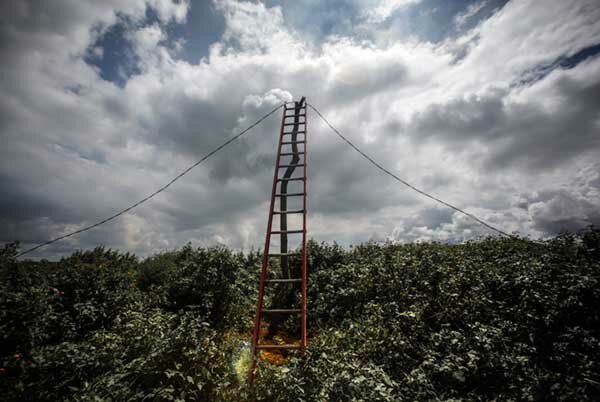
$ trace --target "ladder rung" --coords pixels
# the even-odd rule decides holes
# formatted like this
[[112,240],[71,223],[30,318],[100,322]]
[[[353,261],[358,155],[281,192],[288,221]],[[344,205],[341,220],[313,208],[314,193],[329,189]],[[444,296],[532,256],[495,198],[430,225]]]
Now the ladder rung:
[[287,181],[300,181],[304,180],[304,177],[296,177],[292,178],[279,178],[276,180],[282,182]]
[[290,314],[299,313],[303,310],[299,309],[265,309],[260,311],[262,312],[260,313],[288,313]]
[[295,214],[304,213],[304,210],[287,210],[283,211],[273,211],[273,214]]
[[276,197],[291,196],[303,196],[306,194],[304,193],[287,193],[285,194],[275,194]]
[[287,283],[302,282],[302,279],[300,278],[294,278],[290,279],[266,279],[265,282],[272,283]]
[[293,114],[286,115],[283,117],[287,118],[294,117],[298,116],[296,117],[306,117],[306,113],[296,114],[295,113]]
[[305,104],[296,109],[295,107],[290,107],[292,108],[285,107],[285,109],[286,111],[291,110],[301,110],[306,109],[306,105]]
[[288,156],[304,154],[306,153],[303,151],[299,151],[297,152],[281,153],[280,152],[280,156]]
[[271,231],[271,234],[291,234],[300,233],[304,233],[304,230],[302,229],[298,229],[300,230],[293,230],[275,231]]
[[303,163],[299,163],[301,164],[287,164],[277,166],[280,168],[297,167],[301,167],[306,165]]
[[304,140],[298,140],[300,141],[286,142],[282,142],[281,145],[298,144],[304,144],[307,142]]
[[258,349],[300,349],[301,347],[300,345],[290,344],[284,344],[280,345],[272,344],[264,344],[262,345],[256,345],[257,350]]
[[282,135],[286,135],[297,134],[306,135],[306,130],[297,130],[299,131],[283,132]]
[[271,257],[289,256],[299,256],[302,254],[299,252],[293,252],[289,253],[269,253],[268,256]]
[[287,126],[301,125],[305,125],[307,123],[305,122],[295,122],[293,123],[284,123],[283,125],[284,127]]

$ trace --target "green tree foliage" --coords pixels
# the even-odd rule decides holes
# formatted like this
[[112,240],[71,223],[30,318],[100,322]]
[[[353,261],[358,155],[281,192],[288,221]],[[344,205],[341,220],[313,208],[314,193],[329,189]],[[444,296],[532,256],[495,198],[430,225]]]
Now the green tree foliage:
[[259,253],[241,254],[223,248],[195,249],[189,246],[143,259],[102,248],[77,253],[58,261],[16,261],[17,245],[4,245],[0,250],[0,400],[15,401],[430,401],[600,400],[600,231],[592,229],[576,234],[566,234],[544,242],[489,238],[458,245],[431,244],[364,244],[350,249],[312,242],[309,246],[309,347],[305,358],[292,358],[280,367],[260,360],[254,387],[248,388],[235,373],[235,357],[249,340],[261,261]]

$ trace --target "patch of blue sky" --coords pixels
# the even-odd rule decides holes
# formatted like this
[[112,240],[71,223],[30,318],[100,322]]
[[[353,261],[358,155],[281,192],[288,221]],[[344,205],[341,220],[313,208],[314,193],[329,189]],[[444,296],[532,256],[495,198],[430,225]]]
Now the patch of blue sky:
[[196,64],[204,57],[208,55],[210,45],[218,41],[221,37],[225,29],[225,20],[222,14],[216,10],[212,1],[204,0],[195,0],[191,2],[187,17],[185,24],[173,24],[167,28],[169,36],[173,35],[174,38],[184,40],[184,45],[179,57],[191,63]]
[[224,18],[215,8],[212,2],[204,0],[196,0],[191,2],[186,21],[182,24],[174,21],[162,23],[154,9],[147,7],[143,22],[135,22],[125,16],[119,16],[117,23],[109,27],[95,27],[99,33],[96,40],[88,48],[85,58],[86,63],[96,67],[101,78],[123,87],[130,77],[141,72],[138,66],[138,60],[128,36],[129,31],[158,23],[167,35],[167,40],[171,45],[178,41],[182,46],[176,57],[194,64],[198,63],[202,58],[208,55],[210,45],[219,40],[225,28]]
[[140,72],[131,43],[127,37],[127,32],[131,26],[131,22],[126,18],[121,16],[116,24],[106,28],[100,27],[96,28],[99,34],[95,42],[89,46],[85,58],[85,62],[97,68],[101,78],[121,86],[125,84],[129,77]]
[[[424,0],[411,6],[399,9],[388,19],[383,23],[388,26],[396,25],[405,36],[415,36],[428,42],[437,43],[473,28],[483,20],[488,18],[495,12],[504,6],[509,0],[462,0],[458,1],[436,0]],[[459,19],[465,15],[474,8],[476,12],[464,19]]]
[[564,55],[549,63],[543,64],[525,72],[517,81],[511,83],[511,87],[530,85],[541,80],[557,68],[565,69],[570,69],[575,67],[586,60],[596,57],[600,54],[600,44],[596,44],[596,45],[584,48],[570,55]]
[[[182,46],[176,57],[195,64],[208,55],[210,46],[221,38],[225,28],[224,16],[215,7],[212,1],[202,0],[192,0],[185,23],[178,23],[174,21],[163,23],[152,8],[148,7],[144,21],[135,23],[124,16],[120,16],[117,23],[109,27],[104,27],[94,43],[90,45],[85,59],[88,64],[95,66],[104,80],[123,86],[131,76],[140,73],[137,59],[127,35],[129,30],[159,23],[167,35],[167,41],[172,44],[178,41]],[[507,0],[463,0],[457,1],[435,0],[424,0],[398,9],[372,29],[392,29],[401,36],[416,36],[422,40],[436,43],[460,32],[471,28],[506,4]],[[328,1],[312,0],[301,2],[294,0],[264,0],[268,7],[281,6],[285,21],[296,31],[310,40],[317,43],[332,35],[353,37],[357,39],[369,39],[369,33],[356,28],[364,21],[365,7],[355,0],[332,0]],[[478,10],[457,24],[457,17],[464,16],[470,8]]]
[[[370,28],[374,30],[391,29],[401,37],[416,36],[422,40],[437,43],[442,41],[449,37],[474,27],[482,20],[487,18],[506,4],[508,0],[424,0],[398,8],[387,17]],[[369,33],[360,28],[365,19],[364,14],[370,10],[364,7],[364,3],[356,0],[333,0],[329,1],[311,0],[300,2],[293,0],[265,0],[268,6],[280,5],[286,22],[296,31],[317,43],[332,35],[351,37],[358,39],[368,39]],[[468,12],[470,6],[477,10],[458,24],[456,18]]]
[[349,0],[330,0],[326,1],[318,0],[308,0],[304,1],[290,0],[264,0],[267,7],[281,6],[282,11],[285,23],[308,40],[317,43],[321,42],[326,38],[333,35],[340,36],[357,36],[359,33],[354,30],[354,27],[360,23],[362,9],[357,1]]

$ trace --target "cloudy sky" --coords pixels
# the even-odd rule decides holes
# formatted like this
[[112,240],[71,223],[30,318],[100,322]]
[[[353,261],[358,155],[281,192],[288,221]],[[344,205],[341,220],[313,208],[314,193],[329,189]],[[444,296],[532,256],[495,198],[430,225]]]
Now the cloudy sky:
[[[0,242],[21,241],[23,248],[89,225],[145,197],[216,146],[282,102],[305,96],[344,134],[393,172],[419,187],[478,216],[501,229],[538,238],[600,222],[600,4],[595,0],[487,0],[465,1],[427,0],[271,0],[257,1],[85,0],[17,1],[0,2]],[[140,208],[106,225],[40,250],[31,256],[53,258],[100,244],[145,255],[191,243],[200,246],[221,244],[244,250],[263,247],[280,114],[277,114]],[[309,234],[315,239],[348,245],[370,240],[422,240],[459,241],[491,233],[470,220],[408,189],[379,172],[335,136],[309,111]]]

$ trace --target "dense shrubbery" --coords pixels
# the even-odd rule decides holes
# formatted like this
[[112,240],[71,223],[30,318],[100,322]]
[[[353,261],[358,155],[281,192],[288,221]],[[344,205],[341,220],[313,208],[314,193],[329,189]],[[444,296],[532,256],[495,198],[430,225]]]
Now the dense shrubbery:
[[366,244],[346,250],[336,245],[310,243],[309,306],[310,346],[305,359],[290,359],[283,367],[260,362],[255,386],[249,390],[237,377],[232,363],[250,334],[261,256],[236,254],[222,248],[194,249],[189,246],[140,261],[133,256],[99,248],[88,252],[79,252],[57,262],[14,261],[15,247],[10,244],[0,251],[0,400],[96,401],[101,400],[300,401],[495,400],[600,400],[600,287],[600,231],[589,230],[577,235],[565,235],[543,243],[504,239],[486,239],[461,245],[423,244],[395,245]]

